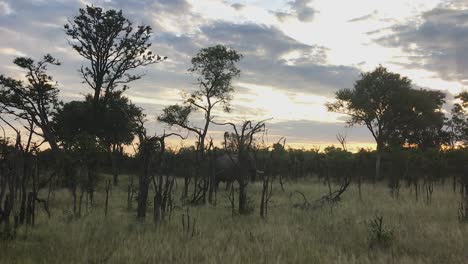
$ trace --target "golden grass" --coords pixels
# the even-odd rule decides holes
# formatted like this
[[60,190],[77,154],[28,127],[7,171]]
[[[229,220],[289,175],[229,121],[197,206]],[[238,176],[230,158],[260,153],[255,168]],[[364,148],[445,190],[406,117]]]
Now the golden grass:
[[[114,189],[110,201],[109,215],[104,218],[102,185],[98,191],[95,208],[79,220],[67,221],[67,216],[71,206],[71,197],[66,190],[58,192],[52,202],[52,219],[47,219],[43,212],[39,214],[36,227],[32,230],[20,229],[16,240],[11,242],[0,242],[0,263],[220,263],[468,263],[468,226],[457,221],[457,210],[459,195],[446,186],[436,186],[431,204],[427,205],[422,201],[416,202],[413,193],[408,189],[402,188],[399,199],[393,199],[384,185],[363,185],[363,202],[359,201],[356,186],[352,186],[337,206],[314,211],[304,211],[290,206],[303,199],[297,195],[289,196],[295,190],[301,190],[311,201],[327,191],[327,187],[312,180],[287,184],[285,193],[275,186],[267,221],[259,218],[260,184],[249,185],[249,195],[256,205],[253,215],[232,217],[226,192],[219,190],[217,207],[208,205],[189,208],[191,217],[196,219],[199,234],[194,237],[187,237],[182,231],[181,219],[185,209],[176,209],[170,219],[156,227],[152,222],[150,207],[146,224],[136,221],[134,210],[130,212],[126,210],[126,186],[122,185]],[[384,224],[394,229],[395,239],[389,249],[370,249],[368,243],[368,223],[376,214],[384,216]]]

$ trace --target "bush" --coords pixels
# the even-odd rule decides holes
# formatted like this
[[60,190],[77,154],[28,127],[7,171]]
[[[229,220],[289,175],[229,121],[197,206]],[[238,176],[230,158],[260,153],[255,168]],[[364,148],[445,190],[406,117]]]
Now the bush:
[[383,216],[375,216],[375,218],[367,222],[369,230],[369,245],[370,249],[375,248],[385,249],[390,247],[393,242],[395,238],[393,229],[388,227],[383,224]]

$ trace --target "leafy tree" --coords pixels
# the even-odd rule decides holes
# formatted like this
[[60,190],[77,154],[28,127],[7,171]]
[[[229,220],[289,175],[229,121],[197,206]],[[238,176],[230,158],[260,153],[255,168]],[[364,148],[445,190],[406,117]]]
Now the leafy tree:
[[426,146],[440,144],[443,135],[439,135],[443,124],[444,117],[440,109],[445,97],[444,93],[411,89],[411,80],[396,73],[389,72],[386,68],[380,66],[371,72],[363,73],[352,89],[341,89],[336,94],[336,102],[327,104],[328,111],[342,113],[351,117],[346,122],[350,125],[365,125],[369,130],[377,143],[376,164],[376,178],[380,177],[381,154],[385,147],[394,144],[415,144]]
[[[158,117],[158,120],[171,126],[177,126],[190,131],[196,134],[198,138],[198,144],[197,149],[201,156],[204,156],[205,146],[205,140],[209,127],[210,123],[213,119],[213,110],[219,103],[227,113],[230,111],[230,103],[234,89],[232,86],[232,78],[240,76],[240,71],[235,64],[243,57],[238,52],[222,45],[218,45],[212,47],[204,48],[191,60],[192,66],[188,71],[198,75],[197,80],[198,88],[189,95],[184,101],[182,105],[172,105],[165,108],[162,115]],[[204,123],[202,127],[198,127],[189,121],[192,111],[201,111],[204,115]]]
[[79,54],[89,62],[89,66],[82,66],[80,71],[85,83],[86,83],[94,90],[93,101],[94,107],[97,107],[102,93],[105,97],[116,88],[120,84],[124,84],[124,89],[128,88],[125,85],[142,77],[142,74],[131,74],[130,71],[141,67],[159,62],[164,59],[158,55],[152,53],[149,49],[151,45],[150,40],[152,28],[149,26],[142,25],[135,28],[129,20],[123,16],[122,11],[110,10],[104,11],[101,7],[87,6],[83,9],[79,8],[79,15],[75,16],[69,23],[64,26],[65,32],[71,39],[70,44]]
[[139,122],[143,117],[142,109],[134,105],[127,97],[123,96],[121,91],[117,91],[112,93],[105,106],[105,111],[101,112],[102,117],[98,118],[103,121],[100,122],[98,136],[102,145],[105,147],[110,155],[114,180],[114,184],[118,185],[118,173],[119,169],[118,162],[119,157],[123,154],[123,145],[127,145],[132,143],[137,133],[140,126]]
[[451,112],[452,112],[452,118],[450,124],[452,127],[455,141],[460,142],[466,146],[468,143],[468,91],[463,91],[455,97],[461,101],[459,103],[455,103],[453,108]]
[[401,145],[406,144],[410,146],[416,146],[422,150],[426,150],[430,148],[435,149],[439,149],[441,146],[449,143],[449,133],[443,129],[446,122],[445,114],[440,110],[445,102],[445,95],[443,92],[420,89],[421,90],[410,90],[408,96],[408,104],[405,109],[407,113],[404,116],[405,118],[398,128],[394,132],[394,144]]
[[118,158],[122,153],[122,146],[132,143],[140,125],[139,120],[143,117],[142,110],[131,102],[127,97],[123,96],[121,91],[116,91],[109,94],[109,98],[106,103],[102,102],[100,108],[104,110],[98,113],[98,117],[101,122],[97,123],[97,127],[92,124],[93,117],[92,113],[93,109],[93,97],[87,96],[84,101],[73,101],[65,104],[58,111],[54,119],[55,125],[59,138],[66,149],[69,150],[78,147],[82,142],[83,138],[94,138],[95,143],[98,144],[109,153],[111,159],[114,178],[114,183],[117,184],[118,180]]
[[73,101],[66,103],[60,108],[59,108],[54,116],[54,128],[57,134],[58,141],[61,143],[65,150],[69,151],[80,147],[83,138],[94,138],[95,142],[95,138],[91,133],[94,129],[92,125],[92,103],[88,100],[84,101]]
[[[41,61],[35,62],[32,58],[20,57],[15,59],[13,63],[26,71],[27,85],[21,81],[0,75],[0,113],[13,116],[17,119],[28,122],[28,126],[23,126],[29,131],[44,138],[44,139],[54,151],[58,149],[54,131],[51,122],[51,118],[59,104],[58,97],[59,90],[51,75],[46,74],[48,65],[61,65],[58,61],[50,55],[45,55]],[[0,117],[5,122],[9,123],[5,118]],[[40,131],[35,130],[36,126]]]

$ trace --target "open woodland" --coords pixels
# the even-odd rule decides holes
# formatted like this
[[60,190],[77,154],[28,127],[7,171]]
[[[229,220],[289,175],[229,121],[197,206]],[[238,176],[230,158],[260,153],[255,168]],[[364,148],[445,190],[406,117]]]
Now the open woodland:
[[[243,73],[238,64],[244,57],[243,52],[221,44],[202,48],[192,57],[189,71],[195,84],[181,95],[180,103],[166,106],[161,113],[156,113],[158,124],[167,129],[161,134],[149,133],[145,111],[126,97],[126,91],[144,76],[144,67],[157,67],[169,59],[151,50],[151,26],[135,26],[123,11],[87,6],[76,13],[63,28],[72,50],[84,60],[79,72],[90,93],[75,101],[61,102],[59,85],[48,73],[49,67],[60,67],[59,60],[48,54],[41,58],[18,57],[12,62],[24,72],[23,80],[0,75],[0,236],[0,263],[468,263],[468,91],[458,94],[450,112],[443,111],[447,96],[443,92],[412,87],[411,79],[378,66],[372,71],[362,73],[351,88],[336,91],[335,100],[326,104],[327,111],[344,114],[348,126],[365,126],[375,140],[376,148],[349,152],[347,134],[336,134],[337,144],[323,149],[288,149],[285,137],[272,144],[267,143],[269,119],[236,121],[219,119],[215,113],[232,111],[230,103],[237,91],[233,81]],[[214,124],[226,128],[222,141],[216,143],[209,131]],[[194,145],[178,148],[168,146],[167,139],[187,140],[195,137]]]

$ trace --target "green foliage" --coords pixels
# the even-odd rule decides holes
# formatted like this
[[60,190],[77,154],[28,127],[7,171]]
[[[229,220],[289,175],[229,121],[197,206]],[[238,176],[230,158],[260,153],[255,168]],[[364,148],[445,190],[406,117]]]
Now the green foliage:
[[[23,57],[19,57],[14,60],[14,64],[26,71],[25,77],[29,80],[26,85],[21,81],[0,75],[0,114],[5,115],[9,115],[27,122],[30,125],[25,128],[44,138],[50,145],[53,150],[57,148],[54,136],[54,132],[50,124],[51,118],[59,104],[58,96],[59,90],[51,75],[47,75],[47,69],[49,65],[61,65],[58,61],[50,55],[46,54],[43,59],[37,62],[30,58]],[[2,117],[0,117],[4,122],[8,123],[10,127],[14,127]],[[34,127],[38,127],[41,132],[36,131]]]
[[139,120],[143,118],[142,110],[134,105],[127,97],[123,96],[121,91],[109,93],[109,98],[105,103],[101,102],[99,106],[98,118],[99,122],[95,122],[93,114],[93,99],[88,95],[85,101],[73,101],[65,104],[57,110],[57,114],[54,117],[54,124],[58,137],[67,150],[80,142],[84,138],[93,138],[105,148],[109,148],[110,145],[130,144],[133,140],[135,134],[140,126]]
[[376,141],[378,149],[394,144],[415,144],[422,148],[438,146],[445,142],[447,135],[443,133],[442,128],[444,124],[444,115],[441,109],[444,102],[445,95],[440,91],[415,90],[411,88],[411,80],[398,74],[387,71],[385,67],[379,66],[374,71],[362,74],[360,79],[356,82],[353,89],[341,89],[336,94],[336,102],[327,104],[328,111],[342,113],[349,116],[348,125],[365,125],[370,131]]
[[191,127],[189,123],[189,122],[188,118],[192,110],[193,109],[189,106],[179,105],[175,104],[177,105],[172,105],[167,107],[163,109],[163,113],[159,116],[158,117],[158,121],[165,123],[171,126],[177,125],[182,127],[185,128]]
[[384,225],[383,220],[383,216],[376,216],[367,223],[368,227],[369,236],[368,240],[370,249],[371,248],[387,249],[391,246],[395,239],[394,230]]
[[[143,117],[142,109],[134,105],[127,97],[123,96],[121,91],[113,92],[109,94],[105,105],[103,106],[104,110],[100,111],[98,120],[101,120],[97,127],[98,131],[97,135],[106,146],[113,145],[128,144],[132,143],[134,136],[137,132],[140,126],[140,121]],[[87,99],[91,101],[91,98]]]
[[78,146],[80,142],[80,138],[85,134],[91,136],[94,130],[92,116],[92,106],[88,100],[84,101],[73,101],[65,104],[59,109],[54,117],[54,128],[57,134],[58,139],[61,142],[65,149],[71,149]]
[[[289,192],[281,192],[278,186],[274,186],[274,195],[267,222],[255,214],[232,218],[228,200],[223,189],[218,192],[218,206],[196,206],[190,208],[191,219],[196,219],[196,226],[199,234],[188,240],[181,235],[183,210],[175,210],[172,217],[161,225],[155,226],[152,222],[142,223],[137,221],[133,212],[126,211],[127,192],[122,188],[114,188],[110,197],[108,215],[104,218],[104,186],[102,181],[97,187],[95,208],[84,217],[71,221],[70,213],[61,213],[70,207],[70,196],[66,190],[57,190],[50,203],[52,216],[49,220],[38,207],[37,227],[30,230],[18,229],[16,241],[0,241],[1,261],[3,263],[151,263],[275,263],[279,260],[290,263],[400,263],[455,263],[466,263],[468,253],[465,246],[468,241],[468,230],[465,225],[460,225],[453,213],[457,206],[453,201],[458,198],[458,193],[452,193],[450,186],[438,186],[434,194],[438,202],[428,206],[415,202],[409,189],[402,189],[400,202],[389,197],[384,185],[363,184],[364,202],[358,200],[356,186],[352,185],[341,205],[332,211],[324,210],[312,213],[290,208]],[[389,250],[369,250],[368,227],[362,221],[374,218],[376,209],[385,216],[384,224],[393,226],[395,237]],[[324,186],[308,180],[289,184],[288,189],[301,191],[308,197],[318,197],[327,190]],[[251,184],[249,192],[255,201],[260,201],[261,184]],[[120,181],[125,187],[129,177],[125,175]],[[178,185],[176,197],[183,186]],[[110,179],[110,174],[101,176]]]
[[453,108],[451,112],[452,112],[452,118],[449,124],[453,131],[454,141],[459,142],[465,145],[468,145],[468,93],[466,90],[455,97],[461,101],[456,103],[455,103]]
[[445,101],[445,94],[439,91],[433,91],[421,89],[417,90],[411,89],[407,95],[408,99],[408,105],[404,108],[403,117],[393,134],[391,140],[394,145],[415,145],[422,149],[439,148],[443,145],[447,145],[450,140],[450,134],[443,129],[446,122],[445,116],[441,109]]
[[355,172],[354,167],[355,159],[352,153],[342,149],[334,147],[335,146],[331,146],[324,149],[323,161],[324,169],[327,169],[323,173],[336,180],[341,180],[351,176]]
[[213,99],[216,101],[210,102],[204,102],[210,105],[219,103],[223,104],[225,110],[229,112],[229,102],[232,98],[231,94],[234,90],[231,84],[232,78],[240,76],[240,71],[235,65],[243,57],[234,50],[221,45],[217,45],[215,46],[201,49],[197,55],[191,59],[192,66],[188,71],[198,75],[197,79],[201,89],[194,91],[190,96],[190,98],[186,101],[191,104],[196,104],[203,100]]
[[[71,39],[70,43],[73,49],[80,55],[88,61],[90,65],[81,67],[81,74],[85,81],[94,91],[94,101],[96,105],[103,91],[106,97],[110,91],[111,92],[120,84],[126,84],[141,78],[143,74],[131,74],[128,72],[137,68],[155,63],[165,59],[149,50],[152,27],[143,25],[136,27],[126,18],[123,15],[122,11],[117,11],[112,9],[105,11],[101,7],[87,6],[84,8],[80,8],[78,15],[73,18],[70,22],[64,26],[65,32]],[[128,88],[124,85],[124,89]]]
[[[240,71],[235,64],[243,57],[234,50],[221,45],[201,49],[197,55],[191,59],[192,67],[187,70],[191,73],[198,74],[197,78],[198,88],[191,92],[181,105],[172,105],[163,109],[163,113],[158,118],[158,120],[171,126],[177,126],[187,130],[196,134],[198,138],[197,148],[203,156],[205,150],[205,138],[208,132],[209,126],[213,119],[212,112],[216,105],[220,104],[226,112],[230,111],[229,104],[232,98],[232,93],[234,90],[232,86],[232,79],[239,76]],[[201,128],[189,123],[190,114],[194,111],[201,111],[204,116],[204,123]]]

